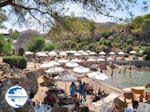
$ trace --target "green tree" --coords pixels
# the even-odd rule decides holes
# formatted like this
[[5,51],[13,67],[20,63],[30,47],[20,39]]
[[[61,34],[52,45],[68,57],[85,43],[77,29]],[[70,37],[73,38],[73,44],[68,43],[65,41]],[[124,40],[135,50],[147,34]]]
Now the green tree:
[[90,32],[90,39],[93,41],[95,41],[95,31],[96,27],[95,26],[95,22],[91,21],[93,22],[90,22],[90,30],[89,28]]
[[0,55],[10,55],[12,50],[12,47],[10,42],[6,40],[5,40],[3,35],[0,35]]
[[4,39],[3,35],[0,34],[0,54],[2,54],[4,46]]
[[14,32],[11,28],[9,31],[10,35],[10,38],[14,40],[19,38],[20,32],[16,30]]
[[0,28],[6,28],[2,23],[7,20],[7,18],[5,14],[5,12],[6,11],[2,10],[2,8],[0,8]]
[[28,50],[33,52],[42,51],[44,47],[45,43],[45,41],[43,37],[38,37],[34,38],[31,38],[28,43]]
[[[64,11],[65,3],[69,2],[73,2],[77,4],[82,4],[87,11],[94,11],[98,13],[99,14],[112,18],[120,18],[117,20],[121,20],[124,18],[121,18],[114,16],[114,12],[118,11],[127,12],[128,12],[130,17],[133,17],[133,12],[132,7],[138,4],[138,0],[125,0],[127,1],[121,0],[99,0],[101,1],[93,0],[77,0],[73,1],[71,0],[66,2],[65,0],[0,0],[0,8],[5,8],[3,7],[9,6],[9,10],[8,11],[15,15],[15,17],[19,18],[16,20],[20,21],[17,23],[30,22],[31,24],[31,21],[26,21],[30,18],[32,18],[36,20],[41,24],[46,22],[48,27],[50,24],[48,24],[48,23],[52,23],[52,24],[57,22],[57,23],[61,21],[61,17],[60,17]],[[147,1],[144,1],[142,5],[140,5],[142,9],[147,10],[149,7]],[[58,3],[60,6],[61,7],[57,7]],[[112,5],[108,5],[108,3],[110,4]],[[59,10],[56,9],[58,8]],[[40,15],[42,16],[39,16]]]
[[143,51],[143,53],[145,56],[144,55],[144,60],[148,60],[146,61],[150,60],[150,47],[145,47]]
[[44,47],[44,51],[51,51],[55,49],[56,47],[56,45],[51,43],[46,43]]
[[144,21],[142,25],[143,37],[145,41],[145,42],[149,42],[150,40],[150,17]]

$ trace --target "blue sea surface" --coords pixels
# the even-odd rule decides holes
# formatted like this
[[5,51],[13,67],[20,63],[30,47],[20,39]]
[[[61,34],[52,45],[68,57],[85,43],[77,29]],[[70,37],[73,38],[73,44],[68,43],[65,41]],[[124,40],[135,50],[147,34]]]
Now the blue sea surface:
[[110,77],[108,78],[110,79],[108,79],[104,81],[103,82],[121,89],[124,88],[136,86],[145,86],[145,84],[150,83],[150,71],[139,71],[141,72],[136,71],[132,71],[131,75],[131,79],[128,71],[125,75],[125,77],[123,73],[114,72],[113,79],[111,79],[110,74],[105,74]]

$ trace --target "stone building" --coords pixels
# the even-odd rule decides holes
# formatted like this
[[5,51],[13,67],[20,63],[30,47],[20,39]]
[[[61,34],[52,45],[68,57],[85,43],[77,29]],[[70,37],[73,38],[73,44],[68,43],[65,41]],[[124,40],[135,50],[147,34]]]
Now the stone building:
[[27,44],[30,39],[30,38],[34,37],[41,36],[41,35],[38,31],[29,29],[30,30],[23,31],[20,35],[18,39],[14,44],[15,48],[15,54],[17,55],[19,50],[22,50],[23,52],[27,50]]

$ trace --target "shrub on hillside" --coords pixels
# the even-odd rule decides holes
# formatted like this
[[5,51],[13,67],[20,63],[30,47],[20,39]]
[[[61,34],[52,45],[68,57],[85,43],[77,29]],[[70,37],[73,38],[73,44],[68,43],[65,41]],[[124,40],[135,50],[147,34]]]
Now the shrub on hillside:
[[150,61],[150,55],[145,55],[143,59],[146,61]]
[[31,38],[28,43],[28,50],[34,52],[40,51],[43,50],[45,43],[45,41],[43,37],[38,37],[34,38]]
[[126,51],[128,53],[133,50],[133,47],[131,46],[127,46]]
[[46,45],[45,43],[44,50],[45,51],[51,51],[55,49],[56,47],[57,46],[51,43],[47,43]]
[[4,39],[4,36],[0,34],[0,55],[10,55],[12,50],[11,44],[10,41]]
[[11,66],[9,67],[14,67],[22,69],[26,68],[27,62],[25,58],[26,57],[18,56],[7,56],[3,58],[3,60],[4,62],[9,64]]
[[146,55],[150,55],[150,47],[145,47],[143,50],[143,54]]
[[145,47],[143,51],[143,55],[145,55],[144,58],[144,60],[149,61],[150,59],[150,47]]

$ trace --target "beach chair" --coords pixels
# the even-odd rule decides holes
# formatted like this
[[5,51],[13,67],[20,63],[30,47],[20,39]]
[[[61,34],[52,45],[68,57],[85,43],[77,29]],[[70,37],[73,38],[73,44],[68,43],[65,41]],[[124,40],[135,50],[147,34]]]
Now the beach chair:
[[115,108],[116,112],[124,112],[124,109],[127,108],[127,102],[123,100],[125,99],[122,97],[118,97],[114,99],[113,103],[115,104]]
[[79,112],[89,112],[89,108],[85,106],[86,107],[80,107]]
[[144,89],[145,93],[145,100],[150,100],[150,84],[149,83],[145,85],[145,91]]
[[132,88],[131,89],[132,94],[133,92],[134,100],[140,101],[138,102],[143,102],[144,96],[144,90],[142,88],[141,90]]
[[[134,101],[134,97],[132,92],[125,92],[124,94],[124,98],[127,103],[132,103]],[[130,102],[130,100],[131,100],[131,101]]]

